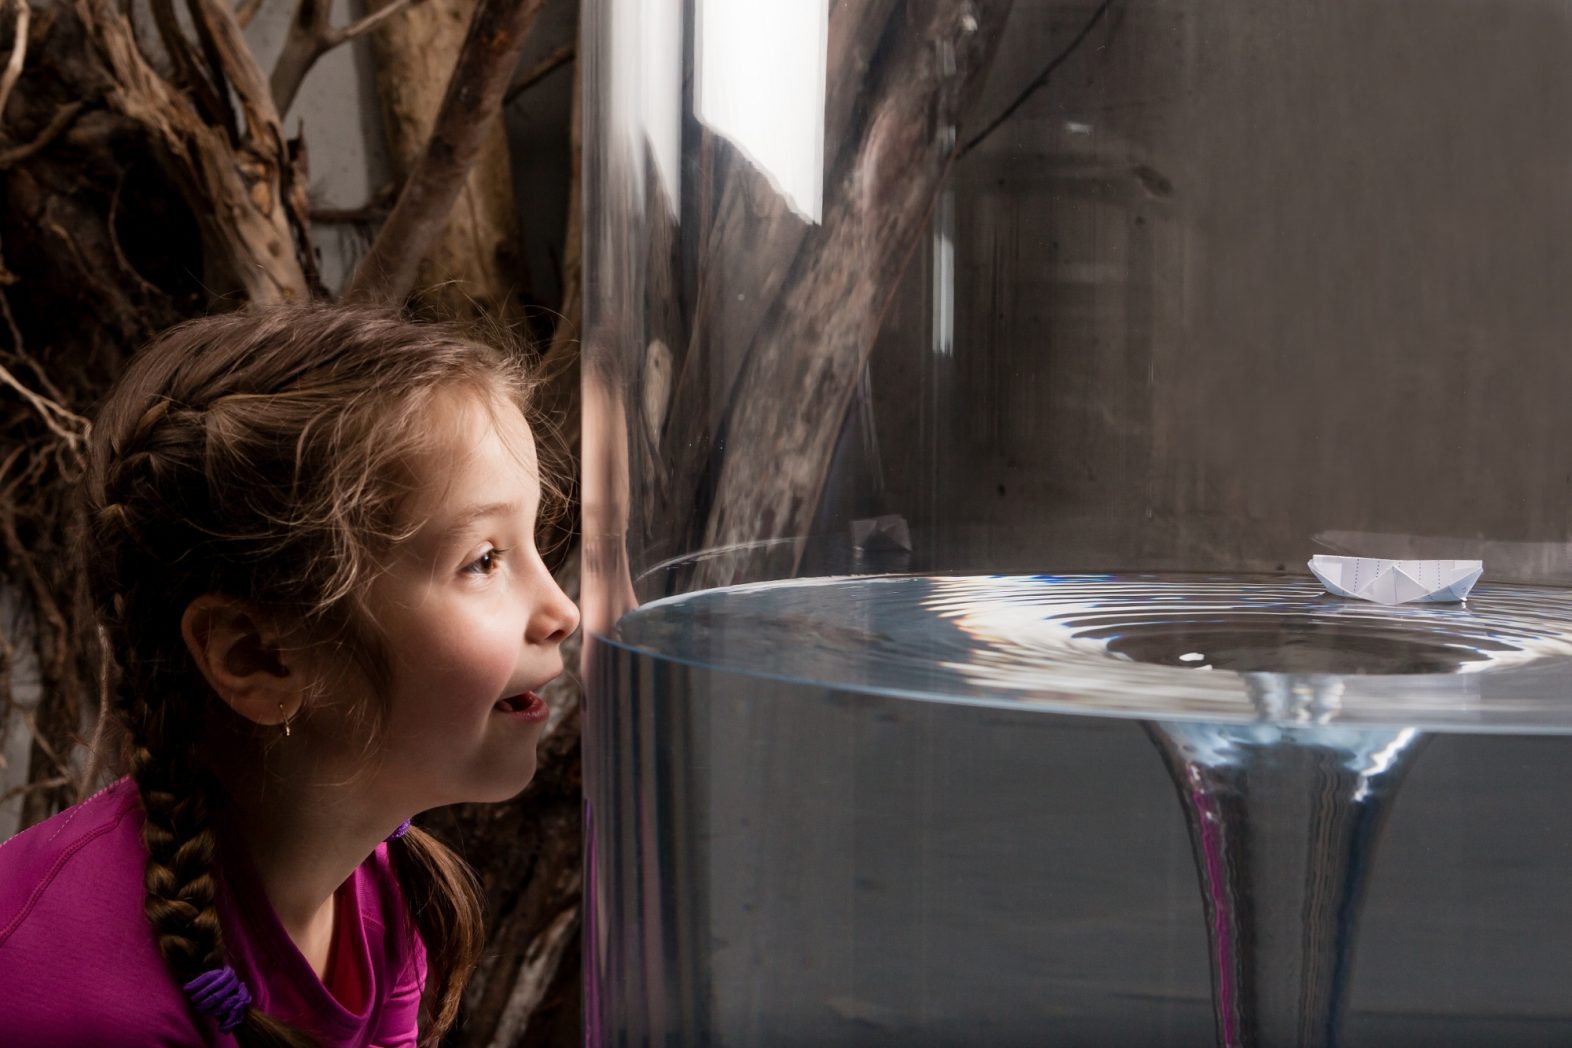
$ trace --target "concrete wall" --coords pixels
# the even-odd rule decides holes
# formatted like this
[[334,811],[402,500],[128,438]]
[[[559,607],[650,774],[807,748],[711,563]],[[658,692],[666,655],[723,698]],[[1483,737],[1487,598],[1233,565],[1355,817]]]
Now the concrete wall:
[[[1563,403],[1572,383],[1572,9],[1546,1],[1369,0],[1332,4],[1131,0],[1115,7],[1039,93],[954,170],[951,229],[940,207],[932,239],[912,268],[872,361],[886,511],[907,514],[932,567],[998,570],[1135,567],[1302,569],[1305,558],[1340,542],[1380,555],[1485,555],[1506,574],[1572,580],[1572,416]],[[1094,13],[1093,0],[1018,0],[978,118],[1000,112]],[[937,243],[953,241],[954,349],[936,349],[935,300],[945,297]]]

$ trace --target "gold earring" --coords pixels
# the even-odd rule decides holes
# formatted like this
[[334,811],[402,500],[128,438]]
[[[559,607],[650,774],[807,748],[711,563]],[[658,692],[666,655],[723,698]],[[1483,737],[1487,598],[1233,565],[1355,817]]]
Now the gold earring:
[[284,734],[288,738],[291,734],[291,725],[289,716],[284,707],[281,701],[278,705],[281,715]]

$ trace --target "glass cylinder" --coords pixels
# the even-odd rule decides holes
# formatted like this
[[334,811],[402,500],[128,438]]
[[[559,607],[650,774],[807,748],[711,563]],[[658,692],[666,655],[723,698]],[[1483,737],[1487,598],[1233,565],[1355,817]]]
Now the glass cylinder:
[[1563,405],[1572,377],[1572,9],[1533,1],[1379,0],[1310,5],[1287,0],[586,0],[584,14],[584,565],[587,837],[586,1020],[593,1043],[1074,1043],[1278,1045],[1553,1041],[1572,1037],[1572,938],[1561,934],[1572,839],[1549,826],[1541,805],[1572,787],[1572,414]]

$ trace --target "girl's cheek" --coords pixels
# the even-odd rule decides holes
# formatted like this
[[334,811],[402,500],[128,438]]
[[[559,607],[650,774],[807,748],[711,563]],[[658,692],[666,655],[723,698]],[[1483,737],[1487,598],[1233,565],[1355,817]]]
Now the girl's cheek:
[[505,616],[499,615],[470,635],[465,660],[469,674],[490,679],[510,676],[517,661],[518,647],[510,622]]

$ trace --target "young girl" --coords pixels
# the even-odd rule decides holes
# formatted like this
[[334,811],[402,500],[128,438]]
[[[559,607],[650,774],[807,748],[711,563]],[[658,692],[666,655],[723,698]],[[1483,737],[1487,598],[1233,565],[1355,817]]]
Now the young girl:
[[577,610],[548,574],[533,541],[542,493],[528,412],[532,381],[515,359],[454,332],[359,308],[317,306],[249,310],[192,322],[168,332],[135,359],[97,417],[87,484],[86,568],[116,672],[112,713],[128,732],[129,777],[0,846],[0,1043],[11,1046],[432,1044],[451,1023],[482,944],[477,897],[464,865],[407,819],[435,805],[508,799],[528,784],[548,711],[538,691],[563,670],[559,645],[577,626]]

